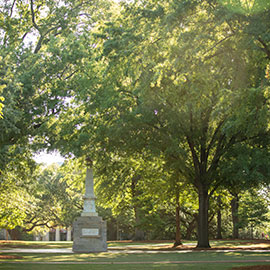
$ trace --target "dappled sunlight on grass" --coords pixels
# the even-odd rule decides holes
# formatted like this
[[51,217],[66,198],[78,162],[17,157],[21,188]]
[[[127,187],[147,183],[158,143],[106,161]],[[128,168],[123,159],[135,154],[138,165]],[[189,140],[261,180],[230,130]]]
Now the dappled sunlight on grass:
[[270,258],[270,252],[262,252],[264,253],[258,252],[254,252],[235,251],[231,252],[224,252],[223,255],[227,260],[236,260],[240,259],[247,260],[267,260]]
[[140,246],[150,247],[161,246],[166,246],[173,245],[173,241],[136,241],[128,240],[126,241],[108,241],[108,247],[120,247],[135,246],[133,247]]
[[130,265],[112,265],[114,264],[106,265],[95,265],[93,266],[85,265],[32,265],[28,264],[24,265],[18,265],[0,264],[0,269],[3,270],[49,270],[47,269],[54,270],[87,270],[91,269],[98,270],[145,270],[153,269],[164,270],[214,270],[218,269],[221,270],[229,270],[231,267],[227,265],[220,264],[216,265],[212,265],[182,264],[181,265],[177,264],[169,264],[163,265],[165,264]]
[[100,270],[147,270],[151,269],[166,270],[217,270],[215,269],[222,270],[230,270],[234,267],[238,267],[247,265],[250,266],[255,264],[240,263],[234,264],[226,264],[221,263],[217,264],[161,264],[131,265],[133,264],[127,265],[116,265],[112,264],[106,265],[63,265],[59,264],[55,265],[48,265],[22,264],[18,265],[10,264],[0,264],[0,270],[49,270],[47,269],[54,270],[90,270],[88,269]]
[[[101,253],[60,253],[45,253],[44,248],[52,248],[56,249],[60,247],[64,249],[72,247],[72,242],[36,242],[10,241],[1,249],[11,248],[7,253],[2,252],[3,255],[19,255],[23,258],[10,260],[6,259],[0,260],[0,270],[76,270],[87,270],[91,269],[100,270],[142,270],[155,269],[168,270],[172,269],[189,270],[223,270],[228,270],[237,265],[242,266],[250,260],[268,260],[270,257],[270,250],[264,250],[256,252],[252,250],[247,251],[237,250],[232,251],[231,249],[244,246],[249,247],[269,245],[269,241],[241,241],[227,240],[217,241],[211,241],[212,249],[203,250],[193,249],[196,245],[196,241],[184,241],[184,247],[180,245],[179,249],[171,249],[172,242],[167,241],[131,242],[133,241],[117,242],[110,242],[113,250]],[[22,249],[32,248],[36,250],[41,249],[41,253],[26,253],[23,249],[23,253],[16,252],[13,248],[18,246]],[[18,264],[6,264],[6,262],[18,262]],[[36,262],[41,264],[27,264],[27,262]],[[223,250],[215,249],[217,247],[221,249],[225,247],[229,250]],[[55,263],[59,263],[47,265],[42,263]],[[119,251],[113,247],[120,247]],[[94,265],[84,263],[98,263]],[[166,245],[171,247],[166,249]],[[166,250],[162,253],[162,249]],[[151,253],[148,251],[152,249]],[[240,261],[241,263],[235,262]],[[55,250],[50,251],[55,252]]]
[[[53,241],[48,242],[40,241],[0,241],[0,249],[27,248],[42,249],[46,249],[65,248],[71,250],[72,248],[72,241],[61,241],[57,242]],[[129,241],[109,241],[108,244],[109,249],[142,249],[147,250],[154,249],[152,250],[165,249],[172,249],[173,245],[173,241]],[[223,249],[227,248],[230,249],[234,248],[243,249],[245,248],[250,249],[270,249],[270,241],[264,240],[213,240],[209,242],[213,249],[218,248]],[[189,241],[183,240],[183,245],[176,248],[179,249],[190,249],[196,247],[196,241]]]
[[214,241],[210,241],[211,248],[212,247],[217,247],[236,248],[255,248],[253,249],[259,248],[257,249],[264,248],[269,248],[270,250],[270,241],[268,240],[215,240]]
[[9,241],[3,240],[5,241],[0,241],[0,249],[15,248],[43,248],[47,249],[54,248],[70,248],[71,250],[73,242],[71,241],[14,241],[16,240]]
[[[245,260],[265,260],[270,258],[270,252],[259,253],[251,252],[212,252],[195,251],[187,253],[158,253],[154,254],[144,253],[137,254],[117,253],[99,253],[77,254],[32,254],[26,253],[20,254],[24,259],[16,259],[11,261],[16,261],[20,262],[24,261],[41,262],[153,262],[184,261],[216,261]],[[11,256],[17,253],[7,253]],[[7,260],[0,260],[3,261],[9,261]]]
[[[76,262],[95,261],[113,261],[117,260],[118,261],[125,260],[125,258],[129,256],[128,254],[116,253],[94,253],[72,254],[52,254],[22,253],[24,254],[19,254],[24,258],[22,259],[17,259],[12,261],[25,261],[46,262]],[[8,255],[13,255],[17,253],[15,253],[8,253]]]

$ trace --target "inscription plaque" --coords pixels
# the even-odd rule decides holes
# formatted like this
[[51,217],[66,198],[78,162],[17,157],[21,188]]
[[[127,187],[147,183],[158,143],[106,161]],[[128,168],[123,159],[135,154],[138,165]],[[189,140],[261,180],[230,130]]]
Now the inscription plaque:
[[99,236],[99,229],[95,228],[97,229],[82,228],[82,236]]

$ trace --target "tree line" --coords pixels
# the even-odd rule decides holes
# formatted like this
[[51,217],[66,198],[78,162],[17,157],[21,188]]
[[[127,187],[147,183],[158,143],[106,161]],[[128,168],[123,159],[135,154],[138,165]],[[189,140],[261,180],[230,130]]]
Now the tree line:
[[[269,68],[270,52],[269,17],[270,7],[268,1],[249,2],[209,0],[124,1],[120,2],[75,0],[58,3],[37,0],[23,1],[1,1],[1,82],[0,95],[4,98],[2,111],[0,148],[1,189],[16,192],[21,188],[29,188],[31,170],[36,169],[32,159],[32,153],[41,149],[58,150],[63,156],[81,159],[89,156],[94,160],[97,180],[97,190],[103,197],[100,203],[121,219],[130,219],[130,224],[134,224],[137,238],[144,237],[143,222],[146,226],[159,227],[160,235],[165,233],[162,223],[168,209],[173,208],[174,221],[169,222],[176,233],[175,245],[181,244],[182,227],[186,226],[198,241],[197,247],[209,247],[209,236],[213,220],[220,224],[222,215],[213,215],[231,204],[234,237],[238,236],[239,222],[240,201],[244,200],[249,213],[264,209],[262,200],[258,199],[258,205],[250,201],[260,197],[269,185]],[[257,225],[256,219],[246,216],[247,224]],[[152,221],[144,218],[150,213],[160,213],[151,217]],[[25,176],[19,181],[18,173]]]

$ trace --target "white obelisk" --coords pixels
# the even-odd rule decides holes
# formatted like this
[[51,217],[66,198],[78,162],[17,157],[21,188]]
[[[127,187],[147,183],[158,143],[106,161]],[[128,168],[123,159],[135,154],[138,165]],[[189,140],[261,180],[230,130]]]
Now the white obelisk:
[[87,169],[85,183],[85,194],[83,198],[84,200],[83,211],[81,214],[81,216],[98,216],[98,213],[96,212],[95,203],[96,198],[94,192],[93,170],[92,165],[92,161],[88,159],[87,162]]

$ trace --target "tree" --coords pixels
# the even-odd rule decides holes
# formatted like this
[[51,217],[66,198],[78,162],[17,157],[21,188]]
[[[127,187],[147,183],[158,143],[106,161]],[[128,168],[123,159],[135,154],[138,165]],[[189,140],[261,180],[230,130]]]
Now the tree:
[[[2,195],[1,200],[1,208],[0,227],[8,229],[12,231],[14,236],[20,239],[21,233],[42,232],[56,226],[70,227],[75,217],[79,215],[82,209],[82,190],[78,190],[68,184],[69,175],[72,171],[73,166],[60,167],[56,164],[47,167],[39,166],[35,166],[31,167],[22,159],[19,166],[15,167],[11,167],[10,173],[6,169],[3,178],[2,185],[0,186]],[[77,177],[75,172],[73,172],[73,179]],[[16,158],[16,162],[20,161]]]
[[20,154],[16,155],[13,160],[7,164],[5,171],[2,172],[0,176],[0,190],[1,194],[0,207],[1,212],[0,219],[0,228],[13,229],[19,226],[23,226],[26,215],[26,211],[32,207],[31,200],[35,199],[34,198],[30,191],[34,184],[36,174],[35,165],[30,158],[30,152],[28,157],[24,156],[23,158]]
[[27,3],[21,0],[13,1],[2,1],[0,22],[1,34],[0,38],[1,48],[0,53],[1,63],[0,68],[1,78],[0,82],[1,94],[5,99],[5,106],[3,110],[4,117],[0,124],[1,131],[0,146],[1,165],[0,169],[3,170],[7,161],[11,159],[8,149],[14,145],[18,145],[21,149],[27,145],[33,145],[35,135],[40,137],[35,140],[36,144],[34,150],[38,150],[42,147],[46,147],[46,138],[42,137],[46,131],[46,125],[50,118],[58,114],[60,110],[65,108],[66,99],[70,96],[72,86],[68,82],[77,71],[84,52],[79,49],[83,30],[91,27],[97,18],[97,13],[93,9],[105,4],[101,0],[96,6],[89,5],[89,1],[77,0],[62,2],[31,0]]
[[[39,146],[46,145],[50,148],[59,148],[64,155],[72,153],[80,157],[90,154],[95,158],[102,155],[130,157],[149,152],[154,159],[162,158],[168,171],[172,171],[179,178],[176,183],[187,182],[196,189],[199,200],[198,231],[198,247],[209,247],[208,232],[208,221],[209,199],[223,182],[219,170],[225,156],[235,145],[268,135],[268,117],[269,83],[265,77],[265,70],[269,61],[268,8],[260,10],[257,14],[238,13],[215,1],[137,1],[123,4],[121,11],[113,14],[109,22],[92,24],[92,17],[81,13],[87,2],[81,1],[71,1],[65,4],[48,2],[44,5],[31,1],[28,7],[20,1],[16,1],[19,11],[26,14],[23,22],[14,18],[13,5],[6,6],[6,18],[10,24],[15,20],[17,28],[6,32],[2,39],[5,50],[1,51],[7,64],[10,56],[13,63],[20,63],[19,67],[7,65],[9,73],[3,69],[8,89],[16,89],[6,104],[13,104],[11,117],[17,121],[9,128],[7,120],[4,129],[9,142],[2,142],[0,147],[21,142],[25,144],[30,134],[45,134],[37,140]],[[35,33],[39,36],[34,46],[19,48],[26,35],[13,35],[17,33]],[[17,98],[22,92],[26,106],[22,111]],[[17,46],[17,55],[10,55],[12,46]],[[44,17],[39,14],[45,6],[48,11]],[[111,15],[106,12],[105,19]]]
[[259,194],[259,192],[253,189],[247,192],[242,195],[239,204],[239,228],[243,229],[245,230],[249,228],[250,230],[250,238],[253,239],[254,237],[254,233],[256,228],[259,228],[258,234],[260,235],[261,233],[264,229],[265,223],[266,225],[269,221],[269,210],[267,205],[265,201]]
[[[245,44],[250,35],[243,32],[243,28],[252,27],[252,20],[241,22],[236,20],[232,22],[226,20],[227,13],[221,18],[215,17],[220,7],[204,1],[199,4],[195,1],[154,2],[127,4],[122,13],[112,22],[100,27],[99,37],[105,38],[96,41],[99,59],[84,77],[89,83],[89,90],[79,97],[83,101],[89,95],[92,102],[83,105],[80,110],[87,114],[80,132],[76,131],[77,135],[86,138],[85,143],[91,141],[104,150],[123,154],[133,152],[149,151],[156,156],[163,155],[167,163],[180,175],[196,188],[199,200],[198,235],[198,247],[209,247],[208,232],[208,219],[209,199],[222,182],[218,175],[218,169],[225,154],[229,152],[236,143],[267,134],[268,109],[266,105],[268,101],[267,87],[261,85],[265,63],[264,54]],[[93,133],[86,132],[91,126]],[[264,10],[263,14],[269,12]]]
[[220,168],[220,178],[223,179],[223,186],[229,191],[232,196],[231,203],[231,207],[233,226],[233,238],[237,239],[239,236],[240,221],[239,212],[240,202],[242,194],[245,194],[247,190],[257,189],[269,182],[269,175],[270,173],[267,162],[269,158],[268,139],[264,140],[259,139],[251,142],[245,142],[245,144],[237,144],[232,148],[230,152],[225,155]]
[[124,215],[129,216],[130,223],[133,224],[133,240],[144,240],[146,236],[147,227],[149,212],[151,212],[154,206],[154,199],[157,195],[151,192],[151,182],[155,181],[156,184],[162,176],[162,167],[159,161],[154,161],[144,153],[144,155],[137,155],[122,157],[114,155],[104,157],[96,160],[95,172],[95,176],[97,184],[96,188],[100,204],[102,207],[112,208],[112,212],[115,216]]
[[45,168],[41,168],[40,172],[37,176],[37,180],[31,192],[33,194],[32,207],[25,211],[27,215],[24,221],[24,231],[31,231],[37,227],[43,226],[49,228],[57,226],[69,227],[72,223],[75,217],[78,216],[82,208],[82,202],[81,193],[72,193],[72,191],[69,187],[66,181],[64,181],[64,176],[61,171],[64,170],[55,164]]
[[[65,110],[65,105],[72,89],[71,78],[77,71],[84,53],[80,48],[80,43],[83,39],[82,32],[91,26],[98,18],[96,8],[107,3],[100,1],[94,4],[83,0],[61,1],[6,0],[0,2],[0,72],[1,76],[0,83],[0,170],[1,188],[5,187],[7,196],[2,196],[2,213],[14,213],[8,215],[12,220],[10,226],[21,225],[26,213],[21,208],[29,208],[20,203],[18,207],[11,204],[13,211],[9,209],[10,195],[20,193],[22,197],[26,196],[26,202],[29,194],[21,191],[10,179],[14,177],[11,171],[17,172],[21,168],[20,163],[31,163],[31,151],[37,151],[48,146],[46,135],[46,127],[51,118],[55,117],[61,109]],[[6,215],[1,218],[3,225],[7,226]],[[25,173],[29,172],[26,166]],[[18,217],[14,218],[16,212]]]

